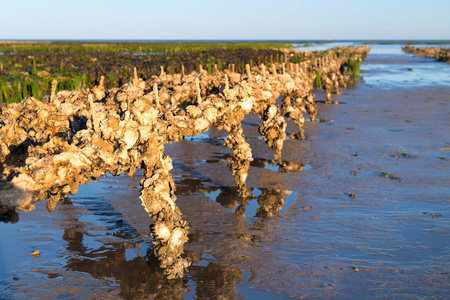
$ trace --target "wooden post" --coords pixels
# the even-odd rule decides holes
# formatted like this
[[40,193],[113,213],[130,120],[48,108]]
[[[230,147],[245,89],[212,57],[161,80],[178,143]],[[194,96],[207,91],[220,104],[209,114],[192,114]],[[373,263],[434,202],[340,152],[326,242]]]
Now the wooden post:
[[155,96],[155,102],[158,109],[160,108],[159,96],[158,91],[158,87],[157,83],[154,83],[153,88],[153,89]]
[[249,64],[246,64],[245,68],[246,68],[247,75],[249,80],[252,80],[252,78],[250,66]]
[[199,81],[198,76],[195,81],[197,90],[197,99],[199,104],[203,103],[202,102],[201,94],[201,90]]
[[57,86],[57,81],[54,79],[52,82],[51,96],[51,100],[53,100],[55,98]]
[[138,84],[138,80],[137,69],[138,68],[134,67],[134,77],[133,84],[136,85]]
[[228,76],[229,75],[225,74],[225,93],[226,95],[229,91],[229,81]]

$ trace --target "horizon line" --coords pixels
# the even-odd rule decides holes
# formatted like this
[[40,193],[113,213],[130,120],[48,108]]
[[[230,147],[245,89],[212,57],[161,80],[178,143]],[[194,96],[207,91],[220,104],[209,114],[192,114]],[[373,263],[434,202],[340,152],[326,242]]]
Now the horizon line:
[[0,39],[0,42],[20,42],[24,41],[29,42],[90,42],[88,41],[103,42],[267,42],[294,43],[317,42],[388,42],[450,42],[450,39]]

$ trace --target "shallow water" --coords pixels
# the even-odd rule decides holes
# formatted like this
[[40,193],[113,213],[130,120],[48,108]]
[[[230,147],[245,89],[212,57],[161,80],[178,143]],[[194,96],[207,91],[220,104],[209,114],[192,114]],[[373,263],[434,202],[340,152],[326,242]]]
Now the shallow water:
[[[47,212],[43,202],[31,213],[21,213],[17,224],[0,224],[0,299],[49,298],[201,299],[205,298],[248,299],[325,298],[445,298],[450,288],[450,227],[449,154],[450,100],[449,65],[398,52],[400,45],[371,45],[372,51],[362,66],[362,78],[356,86],[333,99],[346,104],[338,105],[318,104],[319,118],[330,122],[309,122],[305,124],[306,140],[286,140],[282,161],[296,163],[295,172],[282,172],[262,139],[249,138],[255,160],[250,167],[247,185],[256,198],[243,202],[238,200],[235,185],[226,161],[230,150],[222,145],[226,136],[223,131],[212,130],[206,134],[166,146],[166,153],[174,159],[173,175],[177,188],[178,204],[191,228],[186,253],[194,262],[182,280],[167,282],[159,272],[150,253],[149,218],[138,200],[140,173],[131,178],[110,176],[80,187],[79,193],[60,203],[52,213]],[[258,119],[251,114],[243,123],[246,137],[257,137]],[[295,131],[295,123],[288,122],[288,133]],[[29,255],[36,248],[42,253],[37,258]],[[324,93],[317,93],[317,100],[324,100]]]
[[[370,44],[371,50],[361,66],[361,70],[364,81],[369,87],[375,87],[383,89],[410,88],[440,86],[450,86],[450,65],[435,61],[432,59],[425,58],[403,53],[401,49],[402,44]],[[323,51],[333,47],[346,46],[361,46],[366,45],[362,42],[330,42],[332,43],[314,45],[307,47],[298,47],[297,49],[308,51]],[[442,45],[434,44],[419,44],[414,47],[450,47],[449,44]]]

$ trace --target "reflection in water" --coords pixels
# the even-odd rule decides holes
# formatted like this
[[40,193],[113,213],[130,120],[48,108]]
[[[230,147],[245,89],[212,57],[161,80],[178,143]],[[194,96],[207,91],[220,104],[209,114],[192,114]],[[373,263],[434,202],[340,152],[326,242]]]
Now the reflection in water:
[[[253,157],[253,161],[250,162],[250,166],[255,167],[262,168],[276,172],[283,173],[298,172],[312,168],[309,164],[307,164],[284,160],[280,161],[272,159],[254,158]],[[227,154],[217,155],[217,160],[206,160],[206,163],[214,163],[222,160],[225,161],[231,161],[231,155]]]
[[196,299],[234,299],[238,298],[238,290],[235,284],[242,283],[243,272],[240,268],[234,267],[226,267],[216,263],[212,262],[205,267],[196,265],[192,265],[189,269],[190,275],[197,285],[195,295]]
[[250,163],[251,166],[256,167],[264,168],[272,171],[282,173],[299,172],[301,171],[310,169],[312,167],[308,164],[306,164],[289,161],[283,161],[279,162],[275,160],[270,159],[266,159],[256,158]]
[[228,267],[212,261],[205,265],[200,253],[188,252],[184,255],[192,261],[193,265],[189,267],[187,276],[182,279],[167,280],[159,266],[158,259],[154,256],[151,243],[142,241],[137,235],[136,230],[129,224],[122,220],[121,216],[113,207],[98,199],[83,199],[80,204],[86,205],[93,215],[99,218],[96,222],[104,225],[111,224],[105,228],[115,236],[119,241],[107,242],[95,241],[85,227],[90,223],[82,220],[85,215],[77,215],[73,213],[72,204],[69,200],[62,204],[64,215],[62,222],[68,221],[75,226],[66,226],[62,239],[67,242],[65,246],[69,257],[64,267],[68,270],[86,273],[97,279],[111,278],[119,288],[119,297],[126,299],[183,299],[185,293],[191,292],[191,287],[195,287],[195,298],[202,299],[221,296],[225,299],[234,299],[238,294],[236,283],[242,283],[243,270],[235,267]]
[[11,223],[17,223],[19,219],[19,215],[16,211],[15,209],[11,209],[0,207],[0,222]]
[[258,200],[256,201],[251,201],[247,200],[237,206],[234,211],[236,215],[245,216],[249,218],[255,217],[261,220],[270,217],[274,217],[282,215],[286,212],[287,208],[285,208],[286,203],[290,207],[294,203],[296,199],[296,194],[293,194],[292,191],[279,189],[261,188],[262,189],[254,188],[252,192]]
[[[281,189],[263,188],[248,188],[248,190],[253,196],[253,198],[244,198],[240,196],[237,186],[222,186],[218,183],[203,175],[194,169],[182,164],[176,164],[176,167],[189,174],[188,176],[174,177],[177,188],[177,195],[185,195],[202,194],[238,215],[251,218],[255,217],[261,219],[268,217],[278,216],[283,214],[287,208],[283,209],[285,204],[292,205],[296,199],[296,194],[291,191]],[[312,168],[309,164],[298,163],[290,161],[278,161],[271,159],[254,158],[250,165],[254,167],[264,168],[279,173],[297,172]],[[216,160],[212,160],[212,163],[231,158],[229,154],[218,155]]]
[[[183,299],[182,293],[190,290],[186,285],[186,280],[180,279],[167,281],[158,266],[156,258],[151,258],[151,250],[149,249],[146,256],[138,256],[130,260],[126,260],[126,252],[127,248],[125,243],[120,243],[107,248],[105,246],[88,252],[79,249],[80,256],[70,259],[66,266],[67,269],[74,271],[88,273],[97,279],[112,278],[120,287],[120,296],[125,299],[145,299],[152,298],[175,299]],[[77,232],[74,236],[80,237],[77,242],[82,245],[82,233]]]
[[[123,217],[108,201],[97,198],[79,198],[76,205],[81,205],[89,210],[91,214],[79,215],[69,208],[74,204],[68,200],[64,201],[62,212],[65,217],[60,221],[69,223],[73,226],[65,226],[62,238],[67,242],[65,246],[67,251],[70,255],[64,268],[73,271],[87,273],[97,279],[112,278],[120,290],[119,295],[125,299],[146,299],[150,298],[175,299],[183,299],[183,293],[189,289],[186,285],[186,280],[181,279],[177,280],[167,281],[158,265],[158,261],[152,254],[152,249],[138,237],[137,231],[128,222],[123,221]],[[91,234],[86,229],[92,221],[97,226],[102,225],[119,241],[109,242],[100,242],[93,239]],[[129,249],[137,249],[137,254],[130,259]],[[141,257],[141,248],[147,248],[146,253]]]
[[[103,195],[89,195],[86,197],[62,197],[58,210],[63,216],[58,219],[63,230],[62,237],[64,241],[63,268],[69,271],[89,274],[94,279],[111,281],[111,289],[117,289],[120,297],[126,299],[182,299],[188,295],[201,299],[208,298],[218,298],[231,299],[243,297],[238,288],[242,291],[238,284],[242,284],[244,275],[246,271],[240,268],[227,266],[210,260],[206,263],[200,252],[187,251],[183,257],[194,263],[188,268],[185,279],[167,280],[155,257],[151,239],[142,237],[133,226],[127,222],[128,218],[118,211]],[[289,191],[278,189],[254,188],[249,189],[255,198],[243,199],[240,195],[236,186],[224,187],[192,168],[179,163],[174,166],[181,171],[189,173],[189,176],[175,176],[177,195],[194,195],[203,194],[240,216],[262,220],[268,217],[278,216],[295,201],[296,195]],[[286,161],[278,161],[258,158],[251,163],[255,167],[261,167],[278,172],[294,172],[304,170],[308,165]],[[110,179],[110,189],[100,183],[101,189],[116,190],[116,184],[135,188],[143,177],[140,171],[135,178]],[[239,240],[254,240],[256,235],[249,233],[238,224],[231,236]],[[62,276],[63,272],[55,271],[38,271],[52,278]],[[200,242],[205,233],[200,233],[198,238],[194,237],[195,231],[190,235],[191,243]],[[5,212],[4,217],[11,222],[17,214]],[[219,158],[217,162],[230,157],[226,155]],[[80,212],[75,208],[83,208]],[[211,161],[203,160],[205,164]]]
[[[290,191],[281,189],[261,188],[249,188],[250,193],[254,194],[254,199],[243,199],[239,195],[238,187],[232,186],[227,187],[225,186],[218,187],[212,186],[205,186],[201,180],[185,178],[177,182],[178,189],[178,193],[186,195],[192,194],[192,190],[199,192],[233,212],[237,215],[251,218],[256,217],[260,219],[283,215],[288,208],[283,209],[285,204],[292,205],[296,199],[296,194],[294,194]],[[257,202],[253,200],[257,198]]]
[[258,198],[258,203],[260,206],[257,211],[256,216],[260,218],[264,218],[269,217],[278,216],[281,210],[285,204],[285,200],[286,196],[290,195],[293,193],[290,191],[278,189],[263,189],[261,194]]

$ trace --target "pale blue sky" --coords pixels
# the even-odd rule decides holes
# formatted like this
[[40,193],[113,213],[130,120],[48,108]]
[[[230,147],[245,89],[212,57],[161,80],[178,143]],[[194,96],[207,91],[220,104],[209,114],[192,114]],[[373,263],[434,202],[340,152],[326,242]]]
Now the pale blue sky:
[[450,39],[450,0],[319,0],[249,0],[208,1],[204,0],[169,1],[121,0],[80,0],[76,1],[64,0],[3,0],[0,9],[0,39],[168,39],[287,39],[294,40],[379,39]]

